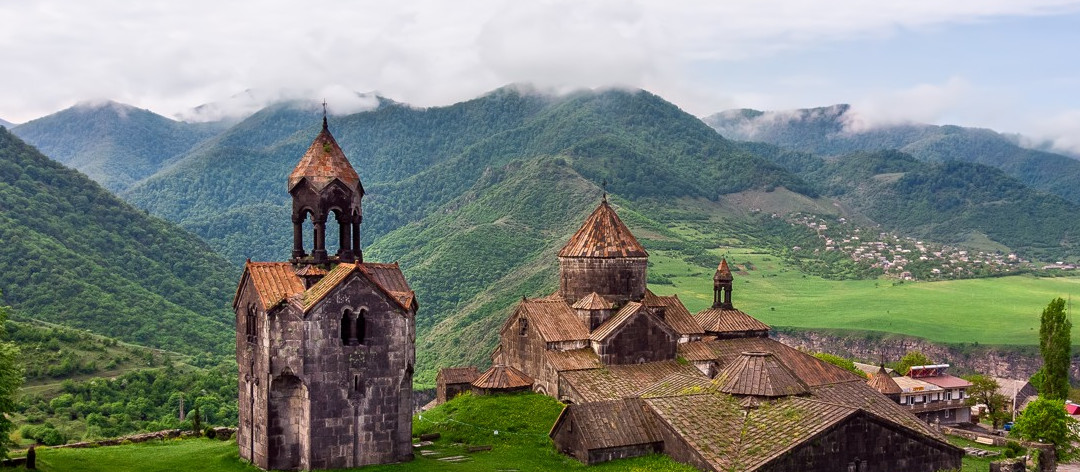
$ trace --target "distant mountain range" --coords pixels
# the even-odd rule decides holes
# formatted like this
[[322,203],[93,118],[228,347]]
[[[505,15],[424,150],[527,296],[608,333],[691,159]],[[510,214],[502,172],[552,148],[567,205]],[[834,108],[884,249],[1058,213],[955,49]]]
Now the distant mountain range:
[[707,117],[703,120],[728,139],[769,143],[792,150],[824,157],[833,157],[859,151],[899,150],[925,162],[961,161],[988,165],[1000,169],[1029,187],[1060,196],[1074,203],[1080,203],[1080,161],[1063,155],[1019,147],[1015,136],[1008,136],[986,129],[918,124],[908,124],[866,127],[846,104],[827,107],[782,111],[762,111],[747,109],[728,110]]
[[114,102],[83,104],[10,128],[12,132],[58,162],[81,171],[113,192],[123,191],[135,182],[158,172],[169,163],[171,159],[189,151],[200,142],[221,131],[221,125],[214,123],[194,124],[174,121],[146,110]]
[[[711,271],[721,246],[781,244],[753,214],[797,211],[840,214],[909,234],[949,242],[973,242],[1046,260],[1080,255],[1075,247],[1080,211],[1074,201],[1033,190],[1009,171],[946,156],[949,149],[966,150],[947,127],[918,127],[894,134],[887,143],[915,154],[898,153],[882,144],[871,153],[840,137],[814,140],[813,133],[841,133],[842,109],[831,118],[804,119],[816,125],[789,132],[791,124],[760,127],[806,148],[763,142],[732,142],[722,135],[744,140],[732,130],[751,125],[765,113],[745,111],[707,120],[721,132],[649,92],[613,90],[552,96],[510,86],[453,106],[420,109],[383,99],[370,111],[329,118],[330,128],[361,177],[365,186],[363,240],[368,260],[399,261],[420,299],[417,380],[430,383],[438,365],[482,362],[508,307],[522,296],[540,296],[555,288],[555,253],[606,191],[647,248],[683,258]],[[112,104],[99,105],[94,112],[119,127],[114,134],[148,142],[119,147],[141,150],[163,136],[173,136],[173,150],[138,159],[117,157],[110,152],[84,154],[88,168],[112,161],[132,163],[119,196],[196,233],[236,265],[245,259],[282,260],[289,256],[291,235],[285,179],[320,128],[322,108],[314,102],[291,101],[271,105],[237,123],[184,124],[130,110],[125,120]],[[90,127],[96,121],[68,111],[39,120],[42,149],[61,136],[78,136],[78,149],[118,149],[88,130],[56,131],[65,127]],[[1031,176],[1040,173],[1041,153],[1015,152]],[[1000,155],[1001,168],[1012,166],[1009,156]],[[930,146],[930,135],[951,146]]]
[[13,307],[16,319],[32,318],[87,329],[131,342],[188,353],[227,353],[232,340],[232,319],[226,302],[233,292],[237,271],[195,235],[123,202],[84,175],[52,161],[5,130],[0,130],[0,242],[0,304]]

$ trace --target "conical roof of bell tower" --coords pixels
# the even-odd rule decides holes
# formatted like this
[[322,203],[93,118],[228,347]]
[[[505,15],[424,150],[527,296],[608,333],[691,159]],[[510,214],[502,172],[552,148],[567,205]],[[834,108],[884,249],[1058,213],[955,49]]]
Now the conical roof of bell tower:
[[648,254],[624,223],[619,218],[614,210],[604,198],[599,206],[587,218],[579,229],[557,255],[561,257],[617,258],[622,257],[648,257]]
[[288,187],[290,191],[303,180],[307,179],[316,192],[320,191],[336,179],[340,181],[350,188],[357,188],[360,183],[360,178],[328,129],[327,121],[324,115],[322,130],[305,153],[296,167],[288,177]]

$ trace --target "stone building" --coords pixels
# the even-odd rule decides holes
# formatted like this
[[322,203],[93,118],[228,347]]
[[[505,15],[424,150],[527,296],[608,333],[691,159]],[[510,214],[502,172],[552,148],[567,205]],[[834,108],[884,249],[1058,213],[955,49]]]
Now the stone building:
[[[291,262],[250,262],[246,264],[233,303],[236,319],[236,354],[239,370],[239,425],[237,436],[241,457],[264,469],[326,469],[411,460],[412,388],[417,301],[397,264],[364,263],[359,238],[363,189],[358,176],[328,130],[325,116],[322,130],[287,180],[293,202],[294,243]],[[333,255],[327,253],[325,223],[331,214],[339,221],[339,250]],[[310,254],[303,243],[303,222],[311,217],[314,229]]]
[[454,368],[444,368],[439,371],[436,378],[436,404],[442,404],[462,393],[467,392],[472,390],[472,382],[480,376],[479,370],[474,366]]
[[744,471],[933,471],[959,468],[963,453],[910,411],[871,388],[862,378],[769,338],[769,326],[734,307],[733,274],[727,262],[722,260],[713,277],[713,304],[693,316],[676,296],[657,296],[646,287],[648,255],[605,198],[559,253],[559,290],[549,296],[522,300],[502,326],[492,363],[513,367],[534,380],[533,389],[568,403],[550,433],[558,449],[588,464],[658,452],[705,470]]

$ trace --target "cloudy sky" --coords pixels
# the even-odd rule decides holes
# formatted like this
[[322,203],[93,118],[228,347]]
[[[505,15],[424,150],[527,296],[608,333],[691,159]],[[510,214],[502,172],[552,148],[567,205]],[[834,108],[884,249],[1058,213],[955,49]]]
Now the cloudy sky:
[[478,0],[388,1],[72,0],[0,0],[0,118],[19,123],[86,101],[113,99],[172,117],[191,117],[190,108],[212,101],[239,108],[279,97],[327,98],[340,112],[361,104],[346,99],[350,91],[371,91],[419,106],[444,105],[467,99],[509,83],[528,82],[551,90],[613,86],[645,88],[700,116],[733,107],[781,109],[851,103],[868,124],[913,121],[981,126],[1053,140],[1060,146],[1080,150],[1080,0],[898,0],[598,1]]

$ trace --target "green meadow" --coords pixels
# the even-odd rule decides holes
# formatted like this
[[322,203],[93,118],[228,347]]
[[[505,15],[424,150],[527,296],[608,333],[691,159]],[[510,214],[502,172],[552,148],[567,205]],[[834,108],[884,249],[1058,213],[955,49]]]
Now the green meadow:
[[[688,472],[697,470],[661,455],[619,460],[588,467],[567,456],[557,453],[547,434],[563,406],[553,399],[539,394],[528,393],[516,395],[478,396],[464,395],[414,418],[414,434],[440,433],[440,439],[416,449],[415,459],[407,463],[359,468],[365,472],[462,471],[516,470],[521,471],[586,470],[601,472]],[[177,471],[247,472],[260,470],[240,460],[235,440],[225,441],[205,439],[177,439],[143,443],[85,449],[40,449],[37,458],[39,470],[73,472],[167,472]],[[483,446],[491,449],[469,452],[468,446]],[[462,458],[461,462],[445,460],[456,457]]]
[[[914,336],[941,343],[993,345],[1037,345],[1040,311],[1055,297],[1069,298],[1074,294],[1080,295],[1080,277],[1041,278],[1029,275],[933,282],[902,282],[890,279],[862,280],[830,280],[803,274],[773,255],[750,249],[730,249],[715,250],[717,257],[726,256],[735,275],[733,300],[736,307],[774,327],[875,331]],[[677,294],[693,313],[705,308],[712,303],[712,276],[715,269],[696,266],[665,251],[653,251],[650,255],[650,276],[659,275],[672,284],[650,284],[650,289],[659,294]],[[1073,334],[1074,343],[1080,344],[1080,331]]]

